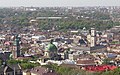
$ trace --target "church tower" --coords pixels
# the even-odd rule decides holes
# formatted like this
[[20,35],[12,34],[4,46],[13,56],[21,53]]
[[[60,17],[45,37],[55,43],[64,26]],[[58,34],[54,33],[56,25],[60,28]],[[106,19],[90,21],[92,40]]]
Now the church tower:
[[15,40],[13,46],[14,47],[13,54],[13,58],[16,58],[20,57],[20,46],[19,41],[20,43],[20,36],[19,38],[17,34],[15,37]]
[[91,44],[91,47],[94,47],[96,44],[96,32],[95,28],[91,28],[91,42],[90,40]]

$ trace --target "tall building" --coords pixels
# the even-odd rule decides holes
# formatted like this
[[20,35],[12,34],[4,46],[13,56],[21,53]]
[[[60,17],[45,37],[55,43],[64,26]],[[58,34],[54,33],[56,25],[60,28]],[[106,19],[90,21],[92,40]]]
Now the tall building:
[[13,58],[17,58],[20,57],[20,42],[19,44],[20,40],[20,36],[19,38],[17,34],[15,37],[15,40],[13,46]]
[[91,28],[91,42],[90,40],[91,45],[90,43],[91,47],[97,46],[96,45],[96,32],[95,28]]

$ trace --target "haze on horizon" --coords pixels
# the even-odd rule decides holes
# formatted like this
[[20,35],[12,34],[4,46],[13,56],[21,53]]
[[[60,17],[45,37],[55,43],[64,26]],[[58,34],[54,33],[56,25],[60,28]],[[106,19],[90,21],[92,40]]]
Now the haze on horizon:
[[69,6],[77,7],[82,6],[120,6],[120,0],[0,0],[0,7],[17,7],[21,6],[30,7],[30,6],[37,7],[53,7],[58,6],[56,7]]

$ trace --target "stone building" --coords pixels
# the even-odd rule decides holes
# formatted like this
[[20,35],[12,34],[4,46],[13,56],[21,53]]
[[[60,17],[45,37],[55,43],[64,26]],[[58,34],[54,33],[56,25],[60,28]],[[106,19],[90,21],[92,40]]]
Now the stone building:
[[54,59],[58,59],[59,58],[57,53],[58,51],[57,47],[53,44],[53,40],[51,40],[49,44],[47,46],[44,52],[44,56],[49,58],[53,60]]

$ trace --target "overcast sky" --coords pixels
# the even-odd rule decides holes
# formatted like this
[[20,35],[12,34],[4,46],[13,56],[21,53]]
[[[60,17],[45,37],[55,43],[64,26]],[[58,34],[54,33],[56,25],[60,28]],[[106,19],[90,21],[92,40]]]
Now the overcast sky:
[[120,6],[120,0],[0,0],[0,7],[4,7],[15,6],[35,6],[40,7],[53,6],[51,7],[56,6]]

